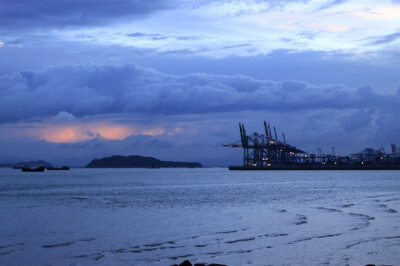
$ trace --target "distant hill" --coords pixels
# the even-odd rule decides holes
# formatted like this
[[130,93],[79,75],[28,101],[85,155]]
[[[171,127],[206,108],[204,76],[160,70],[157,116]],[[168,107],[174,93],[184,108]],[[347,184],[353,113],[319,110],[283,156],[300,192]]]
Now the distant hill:
[[25,166],[34,167],[44,166],[46,167],[50,167],[54,166],[50,163],[46,161],[42,160],[35,160],[37,161],[20,162],[13,164],[12,163],[0,164],[0,167],[27,167]]
[[127,156],[113,155],[115,156],[100,158],[102,159],[94,159],[85,167],[90,168],[179,168],[195,168],[202,167],[201,163],[191,162],[182,162],[166,161],[162,161],[152,157],[146,157],[137,155]]

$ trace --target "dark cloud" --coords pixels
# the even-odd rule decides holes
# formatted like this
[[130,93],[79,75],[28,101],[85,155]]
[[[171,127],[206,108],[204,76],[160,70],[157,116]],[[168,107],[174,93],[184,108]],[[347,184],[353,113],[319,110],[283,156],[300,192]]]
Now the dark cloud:
[[134,38],[145,38],[150,39],[155,41],[160,40],[168,40],[166,39],[185,41],[189,41],[203,39],[203,37],[197,36],[182,36],[166,35],[154,33],[150,33],[134,32],[136,33],[131,33],[126,35],[126,36]]
[[319,11],[323,10],[328,9],[334,6],[339,5],[343,3],[347,2],[347,0],[333,0],[328,3],[323,5],[316,10],[314,11]]
[[226,49],[240,48],[243,47],[248,47],[252,45],[249,43],[244,43],[246,44],[241,44],[235,45],[225,46],[219,49],[225,50]]
[[264,80],[259,80],[240,75],[232,76],[202,74],[198,73],[183,75],[168,75],[154,70],[133,65],[117,66],[68,66],[49,68],[42,71],[24,71],[0,76],[0,122],[3,123],[48,116],[59,116],[66,113],[70,117],[78,117],[111,114],[132,113],[155,114],[195,114],[233,112],[248,110],[259,110],[289,112],[295,111],[333,109],[340,110],[370,108],[385,108],[398,109],[400,105],[400,95],[384,95],[378,93],[368,86],[353,89],[340,85],[315,85],[301,81],[285,81],[279,82]]
[[129,143],[129,147],[148,149],[156,148],[154,149],[170,149],[175,147],[176,145],[173,143],[169,141],[165,140],[160,140],[160,139],[149,136],[137,135],[139,136],[131,136],[127,138],[127,139],[122,142],[127,143]]
[[23,0],[16,1],[12,0],[2,0],[0,3],[0,29],[6,30],[32,28],[38,27],[42,28],[62,27],[84,25],[91,25],[106,24],[116,19],[126,18],[133,19],[144,16],[169,6],[168,1],[162,0],[143,1],[139,0],[87,0],[83,1],[79,0],[43,0],[39,1]]
[[24,42],[20,39],[14,39],[12,40],[7,41],[6,40],[5,45],[20,45]]
[[381,113],[377,119],[376,120],[376,124],[378,125],[378,129],[376,135],[376,139],[380,140],[380,145],[385,145],[386,143],[384,142],[390,141],[399,145],[400,137],[400,123],[398,122],[400,114],[400,112],[387,112],[385,113]]
[[369,42],[367,45],[373,46],[374,45],[378,45],[388,43],[390,43],[400,38],[400,32],[399,32],[387,35],[385,35],[380,37],[374,38],[374,40]]
[[[225,46],[217,47],[218,48],[204,47],[196,49],[182,49],[170,50],[157,53],[160,55],[183,55],[193,55],[200,54],[205,52],[220,51],[232,49],[248,47],[251,48],[252,45],[249,43],[244,43],[242,44]],[[182,37],[185,38],[187,37]]]
[[340,120],[340,124],[343,129],[348,132],[352,132],[358,129],[363,128],[364,128],[370,125],[373,120],[371,112],[366,111],[362,110],[359,110],[350,116],[344,117]]
[[148,38],[152,40],[164,40],[170,38],[170,36],[166,36],[159,34],[149,34],[138,32],[135,33],[127,34],[128,37],[139,38]]
[[307,39],[312,40],[321,33],[319,32],[304,32],[300,34],[297,36]]

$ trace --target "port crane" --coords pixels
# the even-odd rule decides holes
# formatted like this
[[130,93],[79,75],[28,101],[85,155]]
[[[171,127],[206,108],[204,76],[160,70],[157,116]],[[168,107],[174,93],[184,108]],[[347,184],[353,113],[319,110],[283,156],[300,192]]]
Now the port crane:
[[240,137],[240,141],[230,144],[223,145],[224,147],[243,148],[243,165],[246,166],[260,167],[272,165],[287,164],[297,163],[303,161],[308,157],[307,153],[293,146],[286,143],[285,133],[282,133],[283,141],[279,140],[276,128],[277,127],[273,126],[273,133],[272,135],[271,125],[264,120],[264,135],[257,132],[248,135],[243,123],[239,123]]

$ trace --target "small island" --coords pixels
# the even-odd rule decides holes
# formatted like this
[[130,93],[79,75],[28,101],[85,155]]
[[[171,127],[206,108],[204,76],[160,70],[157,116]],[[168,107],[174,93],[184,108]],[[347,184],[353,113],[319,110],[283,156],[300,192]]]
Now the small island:
[[113,155],[115,156],[100,158],[102,159],[95,159],[90,162],[85,168],[198,168],[203,166],[199,163],[195,162],[182,162],[166,161],[162,161],[152,157],[146,157],[137,155],[125,156],[117,155]]

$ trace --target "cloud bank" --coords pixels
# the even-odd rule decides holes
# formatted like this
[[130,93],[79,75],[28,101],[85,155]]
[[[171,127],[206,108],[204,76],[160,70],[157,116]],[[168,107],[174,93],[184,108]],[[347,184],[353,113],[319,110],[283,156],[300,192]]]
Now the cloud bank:
[[7,30],[14,29],[48,28],[89,25],[89,26],[106,24],[118,19],[136,19],[168,7],[168,1],[160,0],[145,1],[137,0],[87,0],[83,1],[77,0],[42,0],[38,1],[22,0],[17,1],[9,0],[3,0],[0,4],[0,29],[3,28]]
[[55,116],[65,112],[75,117],[80,117],[109,114],[132,113],[173,115],[236,112],[248,110],[258,110],[287,112],[330,109],[339,110],[366,109],[380,110],[384,112],[400,112],[400,88],[396,93],[389,95],[380,94],[370,87],[366,86],[355,89],[340,85],[315,85],[302,81],[281,81],[259,80],[244,76],[211,75],[199,73],[184,75],[169,75],[150,69],[135,65],[115,66],[103,66],[81,65],[49,68],[42,71],[24,71],[0,76],[0,123],[14,122],[41,117]]

